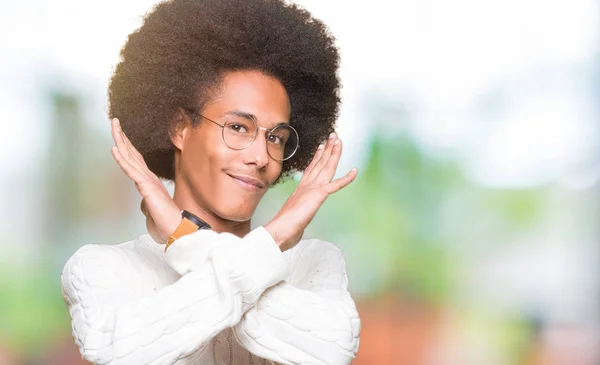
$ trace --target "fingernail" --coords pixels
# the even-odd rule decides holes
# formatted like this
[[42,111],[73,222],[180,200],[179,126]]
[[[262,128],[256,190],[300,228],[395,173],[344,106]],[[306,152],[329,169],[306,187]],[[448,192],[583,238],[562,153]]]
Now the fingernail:
[[336,139],[334,142],[334,145],[336,145],[340,143],[342,141],[340,139]]
[[333,132],[329,135],[329,139],[332,139],[336,137],[336,134],[337,133]]
[[318,147],[319,150],[324,148],[324,144],[320,144]]

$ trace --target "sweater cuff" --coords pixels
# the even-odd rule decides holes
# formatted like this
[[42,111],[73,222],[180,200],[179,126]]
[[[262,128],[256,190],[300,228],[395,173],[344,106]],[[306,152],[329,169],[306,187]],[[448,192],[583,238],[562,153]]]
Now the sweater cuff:
[[225,251],[229,261],[236,262],[232,268],[235,272],[241,269],[255,273],[260,276],[260,272],[266,270],[274,270],[273,274],[277,277],[287,274],[288,266],[279,247],[268,231],[260,225],[241,239],[230,233],[217,233],[211,230],[201,230],[177,239],[169,248],[165,255],[167,263],[182,276],[189,272],[200,270],[206,263],[210,256]]
[[170,246],[165,254],[166,261],[173,269],[181,275],[185,275],[189,272],[198,270],[206,261],[212,249],[216,246],[219,235],[215,232],[211,230],[199,230],[191,234],[179,238]]
[[233,245],[223,252],[231,262],[233,271],[233,276],[238,278],[245,283],[241,286],[248,286],[246,290],[251,290],[261,294],[267,288],[283,280],[289,274],[289,267],[288,263],[280,249],[271,235],[264,227],[261,226],[256,228],[243,238],[238,245]]

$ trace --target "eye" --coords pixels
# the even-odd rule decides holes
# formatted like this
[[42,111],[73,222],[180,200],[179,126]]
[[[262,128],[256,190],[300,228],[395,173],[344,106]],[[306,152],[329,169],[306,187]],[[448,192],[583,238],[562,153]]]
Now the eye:
[[283,138],[279,136],[274,134],[270,134],[268,138],[268,141],[275,144],[284,144],[285,142]]
[[237,123],[232,123],[228,125],[228,128],[235,132],[240,133],[248,133],[248,129],[245,125]]

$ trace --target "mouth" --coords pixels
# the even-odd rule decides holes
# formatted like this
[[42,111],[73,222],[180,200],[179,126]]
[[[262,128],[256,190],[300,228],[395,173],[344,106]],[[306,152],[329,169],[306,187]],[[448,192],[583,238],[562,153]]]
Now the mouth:
[[229,176],[239,184],[239,185],[247,190],[254,191],[256,191],[264,188],[266,184],[264,183],[260,180],[256,178],[250,176],[240,175],[226,174]]

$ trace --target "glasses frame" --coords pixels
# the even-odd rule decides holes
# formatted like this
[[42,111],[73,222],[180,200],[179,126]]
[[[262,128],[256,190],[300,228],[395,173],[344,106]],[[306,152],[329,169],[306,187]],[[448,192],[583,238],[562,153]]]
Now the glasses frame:
[[[225,125],[215,121],[201,114],[194,109],[182,107],[187,113],[191,114],[192,120],[195,116],[199,116],[213,123],[218,126],[222,129],[222,134],[221,132],[223,142],[230,148],[234,150],[243,150],[251,146],[255,141],[259,130],[265,130],[265,138],[267,139],[274,130],[282,126],[283,125],[278,125],[272,128],[260,127],[254,120],[250,120],[255,124],[256,128],[255,132],[249,144],[242,148],[234,148],[229,145],[225,140],[224,132],[225,130]],[[288,160],[295,155],[295,154],[300,147],[299,140],[299,136],[295,128],[290,125],[285,124],[295,133],[298,142],[296,147],[289,157],[282,159],[282,160],[274,158],[269,152],[269,150],[267,147],[267,152],[273,160],[282,162]]]

